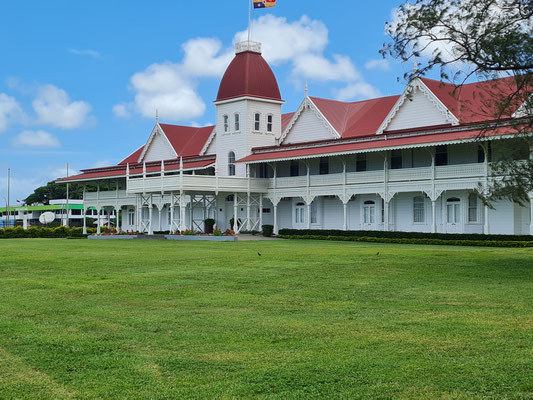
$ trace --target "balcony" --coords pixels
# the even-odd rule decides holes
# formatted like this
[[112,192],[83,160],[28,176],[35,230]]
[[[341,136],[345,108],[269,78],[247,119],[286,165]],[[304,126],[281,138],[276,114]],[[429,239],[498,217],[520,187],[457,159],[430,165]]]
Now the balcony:
[[158,176],[142,178],[130,178],[127,182],[128,193],[170,192],[183,190],[189,192],[227,192],[231,193],[238,192],[240,193],[249,191],[256,193],[267,193],[268,189],[268,180],[256,178],[224,177],[220,177],[208,175],[178,175],[173,175],[169,176]]

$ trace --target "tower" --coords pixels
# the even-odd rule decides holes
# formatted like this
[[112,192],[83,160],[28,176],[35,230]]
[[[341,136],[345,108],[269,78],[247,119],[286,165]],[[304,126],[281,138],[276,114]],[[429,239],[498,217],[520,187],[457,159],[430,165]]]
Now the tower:
[[234,164],[234,161],[249,155],[253,147],[274,146],[281,133],[281,107],[283,103],[275,76],[268,64],[261,55],[261,43],[245,41],[237,44],[235,57],[228,67],[221,81],[216,101],[216,141],[217,167],[219,175],[246,177],[245,165],[239,164]]

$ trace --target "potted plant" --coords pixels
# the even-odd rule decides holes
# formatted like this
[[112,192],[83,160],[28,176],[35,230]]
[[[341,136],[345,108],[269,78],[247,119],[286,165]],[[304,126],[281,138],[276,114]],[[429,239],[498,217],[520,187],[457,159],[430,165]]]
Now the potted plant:
[[211,218],[208,218],[204,220],[204,230],[206,234],[212,234],[213,232],[213,228],[215,224],[215,220]]

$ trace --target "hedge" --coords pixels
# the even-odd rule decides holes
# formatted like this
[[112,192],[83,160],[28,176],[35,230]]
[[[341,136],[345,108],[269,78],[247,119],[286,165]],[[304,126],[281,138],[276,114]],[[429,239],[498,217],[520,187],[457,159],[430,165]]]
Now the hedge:
[[[0,229],[0,239],[23,238],[59,238],[74,237],[81,238],[87,236],[83,234],[83,228],[79,228],[75,227],[71,228],[63,226],[54,228],[40,227],[31,227],[25,230],[19,226],[17,227]],[[87,234],[96,233],[96,228],[87,228]]]
[[303,236],[301,235],[326,236],[357,237],[390,238],[401,239],[432,239],[449,240],[498,241],[533,241],[533,235],[507,235],[491,234],[487,235],[483,234],[463,234],[441,233],[407,232],[393,231],[354,231],[332,230],[308,230],[286,229],[280,229],[279,235],[292,235]]
[[368,242],[377,243],[413,244],[432,245],[443,245],[466,246],[499,247],[533,247],[533,241],[525,241],[493,240],[457,240],[453,239],[449,240],[437,239],[400,238],[392,238],[366,237],[342,236],[306,235],[281,235],[281,234],[276,237],[287,239],[327,240],[336,241]]

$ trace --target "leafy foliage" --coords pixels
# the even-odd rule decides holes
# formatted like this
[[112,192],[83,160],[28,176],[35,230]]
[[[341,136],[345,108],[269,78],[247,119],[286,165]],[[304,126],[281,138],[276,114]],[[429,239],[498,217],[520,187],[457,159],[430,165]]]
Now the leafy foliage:
[[[397,8],[392,21],[385,25],[390,41],[384,44],[381,53],[404,61],[414,61],[416,66],[413,71],[404,74],[404,78],[408,80],[424,75],[434,68],[439,68],[441,78],[454,84],[456,97],[460,96],[462,85],[472,76],[485,80],[507,77],[508,86],[504,89],[495,84],[481,101],[488,123],[482,128],[482,137],[501,125],[511,126],[518,135],[525,139],[524,145],[533,150],[533,142],[530,135],[533,130],[533,28],[533,2],[529,0],[417,0],[413,2],[407,2]],[[495,179],[479,190],[486,204],[499,199],[509,199],[523,204],[529,201],[528,193],[533,190],[533,159],[518,160],[509,157],[493,161],[491,166],[493,175],[503,176],[503,179]]]

